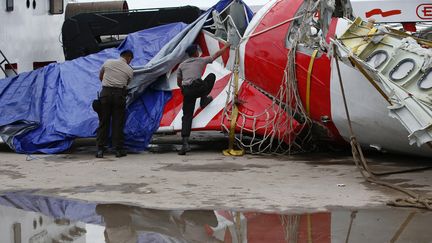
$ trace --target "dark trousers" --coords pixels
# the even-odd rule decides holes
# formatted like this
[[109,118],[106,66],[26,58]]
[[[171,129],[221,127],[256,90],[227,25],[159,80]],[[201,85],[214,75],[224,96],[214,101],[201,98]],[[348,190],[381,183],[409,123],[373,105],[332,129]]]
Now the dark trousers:
[[190,135],[192,123],[195,108],[196,98],[202,98],[200,103],[201,107],[208,101],[207,97],[210,93],[213,88],[216,78],[216,76],[211,72],[204,80],[200,79],[196,80],[190,85],[182,87],[182,91],[184,99],[183,104],[182,110],[183,108],[182,126],[181,137],[189,137]]
[[108,140],[110,125],[111,123],[112,139],[112,144],[113,148],[118,149],[123,149],[124,137],[123,131],[125,120],[126,98],[126,90],[122,88],[103,87],[100,96],[101,107],[98,113],[99,119],[99,126],[97,132],[97,145],[99,149],[103,148],[108,144]]

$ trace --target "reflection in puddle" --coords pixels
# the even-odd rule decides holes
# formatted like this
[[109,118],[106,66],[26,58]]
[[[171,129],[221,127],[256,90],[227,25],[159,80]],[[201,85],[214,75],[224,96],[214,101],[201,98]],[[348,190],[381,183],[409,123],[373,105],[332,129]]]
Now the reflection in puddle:
[[432,213],[413,209],[406,210],[389,208],[353,210],[339,209],[328,212],[324,212],[309,214],[288,214],[245,212],[238,212],[223,210],[155,210],[117,204],[102,204],[92,203],[18,193],[8,193],[0,197],[0,243],[28,242],[32,243],[53,242],[95,243],[102,242],[118,243],[127,242],[162,242],[298,242],[369,242],[432,242],[432,235],[430,228],[432,221]]

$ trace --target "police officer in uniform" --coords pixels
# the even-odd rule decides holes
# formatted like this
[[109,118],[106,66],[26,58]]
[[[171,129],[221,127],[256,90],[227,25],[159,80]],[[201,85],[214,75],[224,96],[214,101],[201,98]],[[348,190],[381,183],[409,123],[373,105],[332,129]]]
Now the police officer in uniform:
[[182,132],[181,130],[182,142],[183,144],[181,150],[177,153],[180,155],[185,155],[190,149],[189,142],[188,144],[191,129],[196,99],[200,97],[200,105],[202,109],[212,101],[212,97],[209,95],[214,85],[216,77],[213,73],[208,74],[206,78],[201,79],[204,69],[207,64],[211,63],[225,52],[231,46],[228,42],[224,47],[211,56],[199,57],[198,46],[194,44],[190,46],[185,50],[189,58],[182,62],[179,66],[177,77],[177,83],[181,90],[184,98],[183,103]]
[[124,137],[123,131],[125,120],[126,98],[127,92],[126,88],[133,76],[133,70],[129,65],[133,58],[133,53],[129,50],[124,50],[118,59],[108,59],[103,65],[100,71],[99,78],[102,83],[102,88],[99,99],[100,99],[100,110],[98,111],[99,121],[99,126],[97,132],[97,148],[98,148],[96,156],[98,158],[103,158],[106,147],[108,143],[108,137],[111,123],[112,139],[112,145],[115,150],[116,157],[122,157],[127,155],[127,151],[123,149]]

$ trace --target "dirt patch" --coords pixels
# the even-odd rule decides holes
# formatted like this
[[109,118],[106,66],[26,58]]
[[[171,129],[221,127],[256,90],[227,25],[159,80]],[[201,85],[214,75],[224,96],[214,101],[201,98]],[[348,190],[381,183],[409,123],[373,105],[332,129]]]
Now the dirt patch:
[[80,193],[103,192],[111,192],[115,191],[120,192],[126,194],[133,193],[140,194],[147,193],[152,189],[146,188],[149,185],[146,183],[122,183],[124,184],[112,185],[101,184],[97,184],[90,186],[81,186],[69,188],[55,188],[46,190],[42,190],[39,192],[47,193],[51,193],[56,194],[61,193],[76,194]]
[[12,179],[18,179],[25,178],[27,177],[23,174],[16,171],[8,170],[0,170],[0,175],[4,175],[7,176]]
[[413,184],[407,183],[403,183],[398,185],[405,188],[423,188],[431,186],[429,185],[425,185]]
[[269,166],[257,164],[247,164],[246,167],[255,168],[259,168],[263,169],[270,168]]
[[247,170],[246,166],[234,163],[210,163],[212,164],[199,165],[195,165],[173,164],[169,164],[165,166],[160,168],[160,169],[165,170],[183,172],[199,171],[200,172],[230,172],[243,171]]

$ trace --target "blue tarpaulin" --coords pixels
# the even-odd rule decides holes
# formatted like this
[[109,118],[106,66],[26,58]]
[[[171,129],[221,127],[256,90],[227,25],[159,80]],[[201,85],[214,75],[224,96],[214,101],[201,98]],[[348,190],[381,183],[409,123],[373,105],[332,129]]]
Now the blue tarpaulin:
[[[91,104],[102,87],[98,75],[101,67],[105,60],[112,58],[118,58],[120,52],[125,49],[131,49],[134,53],[135,57],[131,64],[133,66],[141,66],[147,63],[167,43],[182,30],[187,26],[181,23],[175,23],[137,32],[129,35],[119,47],[105,50],[95,54],[58,64],[51,64],[43,68],[31,72],[23,73],[15,77],[0,80],[0,129],[2,136],[15,151],[21,153],[56,153],[61,152],[69,148],[75,138],[94,137],[98,124],[97,114],[92,110]],[[126,145],[129,150],[136,151],[144,150],[148,144],[154,131],[158,128],[165,104],[171,96],[170,92],[154,90],[150,88],[145,91],[128,107],[126,124],[124,129]]]
[[[176,23],[149,29],[130,34],[118,48],[107,49],[95,54],[58,64],[51,64],[43,68],[0,81],[0,136],[11,148],[20,153],[57,153],[67,150],[72,144],[75,138],[95,137],[98,124],[97,114],[93,111],[91,104],[102,87],[98,75],[102,65],[108,58],[117,58],[122,50],[129,49],[134,52],[134,58],[131,64],[134,68],[134,78],[128,88],[129,94],[128,105],[124,132],[125,136],[125,145],[129,151],[142,151],[146,148],[153,134],[159,126],[165,104],[171,97],[171,91],[164,91],[163,84],[167,77],[163,76],[184,58],[184,49],[193,42],[203,26],[211,24],[212,20],[207,18],[212,10],[220,12],[237,2],[230,0],[221,0],[204,14],[196,21],[188,26],[181,23]],[[245,4],[244,11],[247,23],[252,17],[252,12]],[[151,88],[154,83],[159,80],[159,84]]]
[[66,219],[94,224],[102,224],[103,222],[100,216],[95,213],[96,203],[85,202],[70,200],[59,198],[54,198],[43,196],[35,195],[23,192],[19,192],[15,193],[6,193],[0,196],[0,205],[11,207],[27,211],[41,213],[55,219]]

